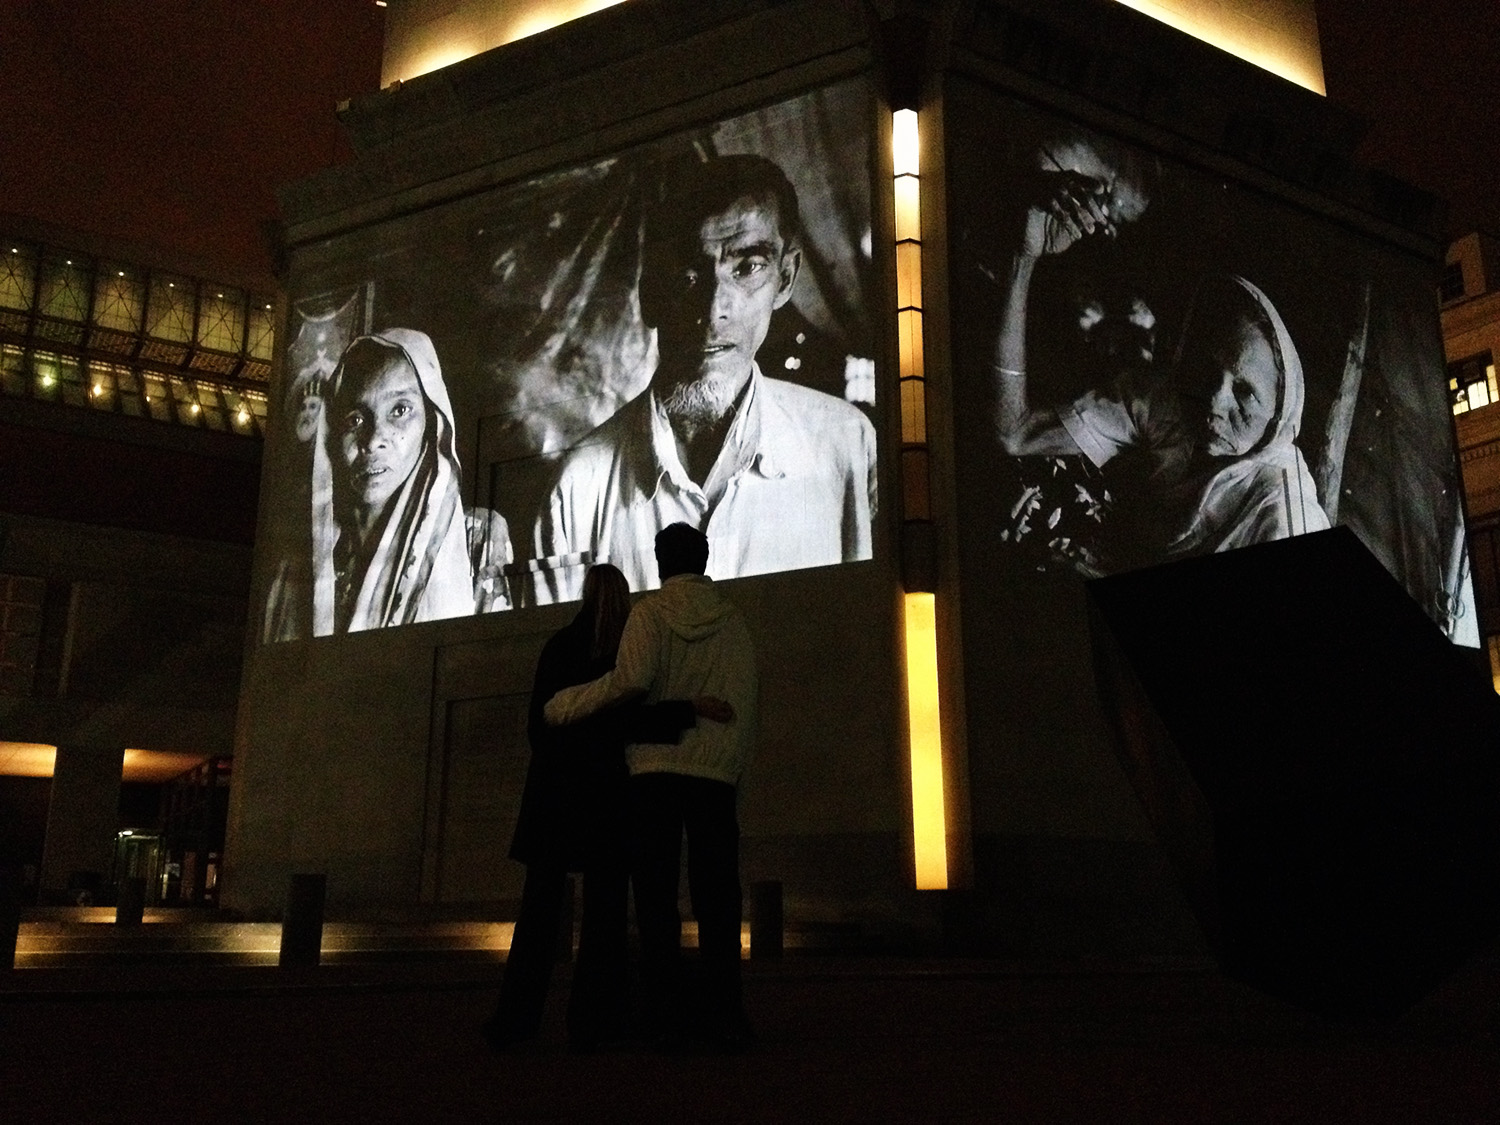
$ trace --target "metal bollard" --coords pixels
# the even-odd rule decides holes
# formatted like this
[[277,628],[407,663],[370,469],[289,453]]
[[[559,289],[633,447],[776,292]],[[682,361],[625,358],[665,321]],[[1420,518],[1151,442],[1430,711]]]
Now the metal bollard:
[[324,905],[326,890],[326,874],[293,874],[290,878],[285,910],[283,915],[279,961],[280,967],[303,966],[318,966],[320,958]]
[[121,882],[118,889],[115,923],[120,926],[139,926],[143,920],[146,891],[146,881],[144,877],[130,877]]
[[765,880],[751,883],[750,955],[752,960],[778,960],[782,958],[784,950],[783,886],[780,880]]

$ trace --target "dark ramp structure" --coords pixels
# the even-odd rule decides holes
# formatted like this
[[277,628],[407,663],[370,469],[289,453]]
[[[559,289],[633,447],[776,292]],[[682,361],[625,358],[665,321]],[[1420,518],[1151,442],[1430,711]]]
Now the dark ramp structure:
[[1325,1014],[1383,1018],[1401,1013],[1500,930],[1500,701],[1468,653],[1453,646],[1347,527],[1093,581],[1088,586],[1097,680],[1124,767],[1184,881],[1185,890],[1227,973]]

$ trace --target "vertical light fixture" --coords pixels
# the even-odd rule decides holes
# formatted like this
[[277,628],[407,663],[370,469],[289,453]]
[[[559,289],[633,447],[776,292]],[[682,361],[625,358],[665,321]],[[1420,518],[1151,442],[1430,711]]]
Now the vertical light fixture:
[[894,174],[898,340],[902,439],[903,514],[906,520],[930,520],[930,500],[927,482],[927,445],[921,279],[921,238],[918,116],[915,110],[905,109],[893,113],[893,158]]
[[[931,522],[931,511],[925,400],[921,275],[920,145],[917,111],[904,108],[893,113],[892,129],[894,190],[903,517],[908,524]],[[946,825],[937,661],[935,595],[928,590],[906,591],[904,602],[904,617],[915,878],[917,889],[944,889],[948,886]]]

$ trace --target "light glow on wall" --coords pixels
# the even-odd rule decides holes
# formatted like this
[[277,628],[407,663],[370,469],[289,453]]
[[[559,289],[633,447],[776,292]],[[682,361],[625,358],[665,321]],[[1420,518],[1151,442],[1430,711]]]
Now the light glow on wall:
[[622,2],[616,0],[435,0],[412,0],[388,10],[382,69],[382,85],[410,79],[502,45],[522,39]]
[[4,741],[0,741],[0,776],[15,776],[51,778],[55,768],[56,747],[51,745]]
[[[162,783],[173,779],[200,764],[208,756],[202,753],[125,749],[122,759],[122,781]],[[51,778],[55,773],[57,748],[53,745],[0,741],[0,776],[17,776]]]
[[905,598],[905,633],[915,871],[918,890],[945,889],[948,884],[946,822],[940,717],[934,595],[930,593],[906,593]]
[[1117,0],[1127,6],[1318,94],[1325,94],[1324,79],[1314,0]]

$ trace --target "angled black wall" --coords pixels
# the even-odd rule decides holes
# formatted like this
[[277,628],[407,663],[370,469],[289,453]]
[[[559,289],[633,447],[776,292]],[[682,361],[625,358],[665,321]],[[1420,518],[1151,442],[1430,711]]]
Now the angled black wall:
[[1453,647],[1350,530],[1335,530],[1099,580],[1088,584],[1097,676],[1124,765],[1228,971],[1279,994],[1326,1011],[1382,1016],[1402,1011],[1495,933],[1500,917],[1500,702],[1465,650]]

